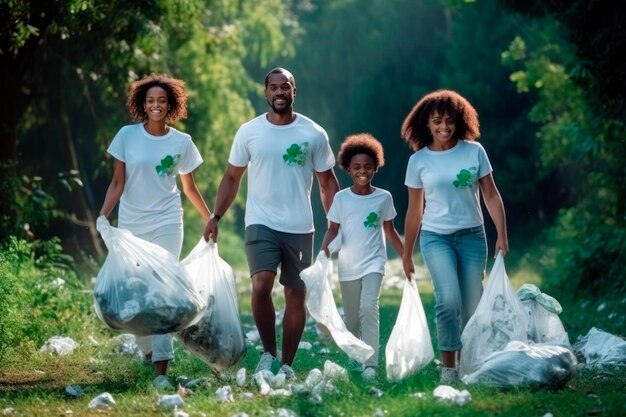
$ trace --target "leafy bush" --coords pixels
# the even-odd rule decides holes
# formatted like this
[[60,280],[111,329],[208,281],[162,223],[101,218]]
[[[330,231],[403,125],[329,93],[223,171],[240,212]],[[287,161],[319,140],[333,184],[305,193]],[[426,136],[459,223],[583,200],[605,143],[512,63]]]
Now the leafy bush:
[[0,358],[7,357],[19,350],[22,355],[32,353],[36,346],[40,346],[50,337],[56,335],[77,335],[84,332],[85,320],[93,319],[93,315],[89,314],[91,307],[91,297],[84,289],[85,285],[79,274],[75,271],[72,258],[62,253],[62,249],[57,238],[46,242],[38,241],[30,242],[12,237],[0,254]]

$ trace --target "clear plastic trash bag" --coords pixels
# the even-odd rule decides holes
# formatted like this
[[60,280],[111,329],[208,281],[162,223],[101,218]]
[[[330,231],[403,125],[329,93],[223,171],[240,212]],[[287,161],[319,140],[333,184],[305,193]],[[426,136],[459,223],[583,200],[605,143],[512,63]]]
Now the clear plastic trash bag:
[[463,347],[459,370],[461,376],[469,374],[477,370],[480,366],[491,353],[503,350],[510,341],[518,341],[527,342],[527,332],[528,324],[527,315],[521,302],[517,297],[509,281],[504,264],[504,258],[500,250],[497,256],[491,271],[485,288],[478,305],[473,315],[469,320],[462,333],[461,340]]
[[245,355],[246,349],[245,339],[240,319],[234,273],[230,265],[219,256],[217,244],[213,241],[207,242],[202,238],[192,251],[182,262],[206,303],[207,307],[200,321],[179,332],[175,336],[187,349],[196,354],[216,371],[221,372],[237,362]]
[[528,339],[536,343],[543,343],[556,345],[560,345],[572,350],[568,335],[560,319],[557,314],[549,311],[541,304],[535,300],[523,300],[522,303],[527,314],[528,320],[528,327],[527,331]]
[[595,367],[612,366],[622,366],[626,365],[626,341],[622,338],[595,327],[592,327],[585,336],[579,336],[574,345],[574,350],[579,358],[584,361],[587,366]]
[[414,374],[423,368],[435,358],[430,334],[423,306],[420,297],[414,276],[410,281],[405,281],[402,300],[399,308],[398,315],[385,349],[387,380],[392,381],[398,381]]
[[312,266],[301,271],[300,276],[307,288],[306,301],[307,308],[312,317],[319,323],[323,325],[327,328],[338,347],[345,352],[348,356],[357,361],[363,363],[373,354],[374,349],[353,335],[347,328],[337,309],[330,285],[329,273],[332,277],[333,269],[332,260],[326,256],[326,254],[321,250]]
[[164,334],[180,330],[199,319],[206,306],[205,302],[199,294],[185,270],[177,259],[167,250],[157,245],[136,237],[129,231],[111,226],[105,217],[101,216],[97,220],[97,227],[109,251],[107,257],[98,274],[93,292],[95,302],[94,306],[97,316],[108,326],[113,329],[126,331],[138,335]]
[[518,341],[511,341],[503,350],[492,353],[476,371],[463,377],[462,381],[467,384],[475,384],[499,388],[530,387],[536,388],[545,386],[554,389],[561,388],[575,375],[577,362],[576,358],[572,351],[563,346],[546,344],[528,344]]

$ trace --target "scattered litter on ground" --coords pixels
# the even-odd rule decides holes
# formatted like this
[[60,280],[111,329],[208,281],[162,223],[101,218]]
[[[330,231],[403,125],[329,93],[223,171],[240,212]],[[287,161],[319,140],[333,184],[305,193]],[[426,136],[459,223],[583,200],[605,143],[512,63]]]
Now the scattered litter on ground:
[[156,405],[162,408],[169,409],[174,409],[184,405],[184,401],[182,397],[178,394],[173,394],[171,395],[162,395],[158,397]]
[[82,397],[84,394],[84,390],[80,387],[76,385],[71,384],[66,386],[65,391],[65,392],[69,397],[78,398]]
[[234,399],[232,389],[230,385],[226,385],[219,388],[215,391],[215,394],[220,402],[224,403],[225,402],[234,402]]
[[237,385],[241,387],[241,386],[245,385],[246,381],[246,370],[245,368],[241,368],[237,371],[236,376],[236,381]]
[[71,354],[75,349],[79,347],[79,344],[72,339],[68,337],[60,336],[54,336],[49,338],[39,350],[39,352],[44,353],[49,353],[56,354],[60,356],[65,356]]
[[626,341],[619,337],[597,328],[593,326],[587,334],[579,337],[574,345],[574,350],[579,359],[584,360],[586,366],[595,367],[622,365],[626,365]]
[[468,390],[464,390],[460,391],[450,386],[446,385],[438,385],[433,392],[435,399],[440,402],[451,403],[461,406],[468,404],[471,400],[471,395]]
[[88,409],[110,409],[116,405],[115,401],[110,393],[106,392],[100,394],[91,400],[88,405]]

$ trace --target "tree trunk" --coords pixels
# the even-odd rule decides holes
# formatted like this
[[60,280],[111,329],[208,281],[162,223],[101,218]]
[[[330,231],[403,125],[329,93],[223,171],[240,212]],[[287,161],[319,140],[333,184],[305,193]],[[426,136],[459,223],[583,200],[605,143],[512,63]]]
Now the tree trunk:
[[[62,63],[57,66],[51,64],[51,67],[57,68],[55,76],[57,87],[54,91],[53,95],[57,105],[52,107],[57,109],[57,119],[60,127],[59,131],[66,159],[68,170],[77,172],[82,183],[85,184],[85,179],[80,170],[76,149],[70,124],[64,95],[63,72],[61,69]],[[74,202],[75,217],[73,212],[69,220],[81,230],[86,231],[90,245],[93,251],[99,257],[103,255],[103,250],[98,233],[95,227],[95,220],[91,210],[87,204],[84,192],[84,186],[73,187],[72,193]]]

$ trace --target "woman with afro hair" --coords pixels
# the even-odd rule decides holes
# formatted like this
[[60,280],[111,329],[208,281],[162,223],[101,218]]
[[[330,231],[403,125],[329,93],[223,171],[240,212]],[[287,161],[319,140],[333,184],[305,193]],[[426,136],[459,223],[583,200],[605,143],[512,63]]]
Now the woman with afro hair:
[[[210,217],[210,212],[196,185],[192,172],[202,163],[202,159],[190,136],[169,125],[187,117],[187,97],[183,81],[164,75],[152,74],[132,83],[126,104],[134,124],[122,127],[115,136],[107,151],[114,159],[114,173],[99,214],[107,218],[119,200],[118,227],[129,230],[136,236],[161,246],[179,259],[183,240],[183,210],[176,176],[180,177],[184,193],[207,223]],[[169,362],[174,359],[172,334],[148,336],[137,336],[137,343],[147,358],[154,363],[155,375],[155,385],[160,388],[171,388],[166,376]]]
[[341,146],[338,156],[339,165],[349,174],[353,181],[353,185],[336,193],[331,207],[327,215],[329,226],[322,244],[322,250],[330,257],[329,245],[341,231],[341,246],[338,259],[338,273],[344,310],[344,321],[349,331],[373,348],[374,354],[362,364],[362,375],[365,380],[374,380],[379,360],[379,299],[386,260],[386,237],[400,256],[403,252],[403,244],[393,222],[397,214],[393,202],[392,195],[386,190],[373,186],[371,182],[378,169],[384,165],[384,156],[382,144],[368,133],[348,136]]
[[438,90],[423,96],[409,113],[402,126],[401,135],[415,152],[409,159],[405,181],[408,188],[409,199],[405,222],[405,242],[403,260],[404,272],[409,280],[414,272],[413,252],[418,233],[421,253],[434,285],[437,334],[443,365],[440,383],[448,384],[458,379],[457,366],[462,346],[460,334],[474,312],[482,294],[482,281],[486,265],[487,247],[480,201],[480,193],[497,230],[494,256],[501,250],[505,256],[509,253],[504,205],[492,175],[492,168],[484,148],[475,139],[480,136],[478,115],[473,106],[458,93],[448,90]]

